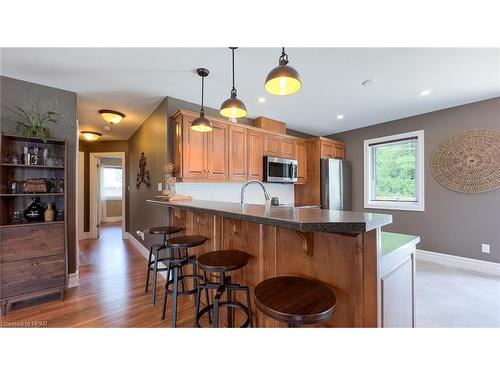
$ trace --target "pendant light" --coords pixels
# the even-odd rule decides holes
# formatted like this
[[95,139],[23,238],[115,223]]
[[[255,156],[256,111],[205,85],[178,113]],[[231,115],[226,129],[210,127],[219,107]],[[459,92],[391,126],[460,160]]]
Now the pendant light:
[[301,84],[299,73],[292,67],[288,65],[288,56],[285,52],[284,46],[282,49],[282,53],[279,59],[279,65],[268,73],[265,83],[265,90],[274,95],[279,95],[281,96],[294,94],[300,90]]
[[208,76],[209,72],[206,68],[197,68],[197,73],[202,79],[202,90],[201,103],[200,116],[192,121],[191,125],[191,129],[195,131],[202,132],[209,132],[213,131],[213,126],[209,119],[205,118],[204,107],[204,79]]
[[239,47],[229,47],[232,52],[232,82],[231,97],[223,102],[220,109],[220,114],[225,117],[230,118],[240,118],[245,117],[248,113],[245,105],[242,101],[237,98],[237,91],[235,87],[234,61],[234,51]]

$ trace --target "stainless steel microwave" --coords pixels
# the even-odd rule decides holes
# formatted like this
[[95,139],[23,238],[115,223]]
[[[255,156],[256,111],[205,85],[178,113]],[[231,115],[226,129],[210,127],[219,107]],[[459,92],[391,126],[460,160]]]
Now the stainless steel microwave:
[[298,165],[297,160],[280,158],[268,156],[264,156],[264,182],[283,183],[293,183],[297,182],[298,178]]

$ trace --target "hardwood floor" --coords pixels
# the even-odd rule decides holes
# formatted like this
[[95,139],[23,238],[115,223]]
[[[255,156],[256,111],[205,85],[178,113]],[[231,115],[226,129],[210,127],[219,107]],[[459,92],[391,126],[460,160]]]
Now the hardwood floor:
[[[32,326],[32,324],[50,327],[169,327],[171,322],[171,306],[169,301],[166,320],[161,323],[160,318],[163,298],[164,278],[158,277],[157,296],[157,306],[151,305],[151,288],[147,295],[144,291],[146,260],[129,241],[121,239],[121,223],[111,223],[103,226],[100,239],[80,241],[80,264],[79,287],[67,289],[64,301],[60,301],[57,295],[44,298],[42,304],[40,299],[14,304],[6,316],[0,318],[0,327],[17,326]],[[190,297],[179,297],[178,327],[192,327],[194,307]]]

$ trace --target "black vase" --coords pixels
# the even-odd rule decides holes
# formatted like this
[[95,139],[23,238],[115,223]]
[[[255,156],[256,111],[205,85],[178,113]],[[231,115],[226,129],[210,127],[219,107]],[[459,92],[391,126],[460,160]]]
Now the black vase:
[[24,216],[25,218],[28,222],[39,221],[43,220],[44,216],[45,206],[45,204],[41,202],[39,197],[34,197],[30,203],[24,211]]

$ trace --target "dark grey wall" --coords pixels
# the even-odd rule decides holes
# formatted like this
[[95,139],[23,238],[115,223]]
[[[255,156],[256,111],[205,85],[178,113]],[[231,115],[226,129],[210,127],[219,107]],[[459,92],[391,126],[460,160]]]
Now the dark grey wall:
[[16,134],[16,127],[12,120],[12,115],[4,110],[4,106],[12,106],[17,105],[24,108],[28,108],[31,100],[39,104],[43,109],[46,105],[64,115],[64,119],[65,126],[55,125],[49,126],[50,134],[51,138],[66,140],[68,149],[67,172],[68,175],[66,183],[67,195],[67,208],[65,214],[67,228],[68,246],[68,272],[73,274],[76,270],[76,236],[75,232],[76,208],[75,196],[76,182],[76,149],[77,142],[76,115],[76,93],[19,80],[3,76],[0,76],[1,130],[7,134]]
[[[129,233],[142,242],[135,232],[138,230],[143,230],[150,227],[164,225],[168,224],[167,214],[167,210],[161,207],[153,206],[146,204],[146,200],[160,194],[157,189],[157,184],[164,181],[164,166],[168,159],[167,134],[167,121],[168,117],[167,108],[167,99],[164,99],[132,136],[128,142],[128,176],[129,196],[126,215],[127,217],[127,229]],[[146,169],[149,170],[151,187],[148,189],[143,183],[138,189],[136,186],[136,178],[139,171],[139,159],[143,151],[147,160],[147,165]],[[146,236],[144,245],[149,246],[154,241],[158,242],[158,238]]]
[[[433,152],[442,141],[462,130],[473,128],[489,128],[500,129],[500,97],[488,100],[456,107],[346,132],[334,134],[329,137],[342,141],[346,144],[346,159],[352,162],[353,210],[389,213],[393,215],[393,223],[384,230],[421,235],[420,249],[500,263],[500,190],[477,194],[463,194],[446,189],[433,178],[430,168],[430,161]],[[363,141],[367,139],[424,129],[425,157],[425,212],[378,210],[365,210],[363,199]],[[491,247],[490,254],[481,253],[481,243],[489,243]]]
[[[96,141],[92,142],[79,140],[79,151],[84,152],[84,231],[86,232],[90,231],[90,153],[103,152],[125,152],[125,181],[128,181],[128,141],[124,140],[114,141]],[[126,200],[128,198],[128,191],[125,191]]]

